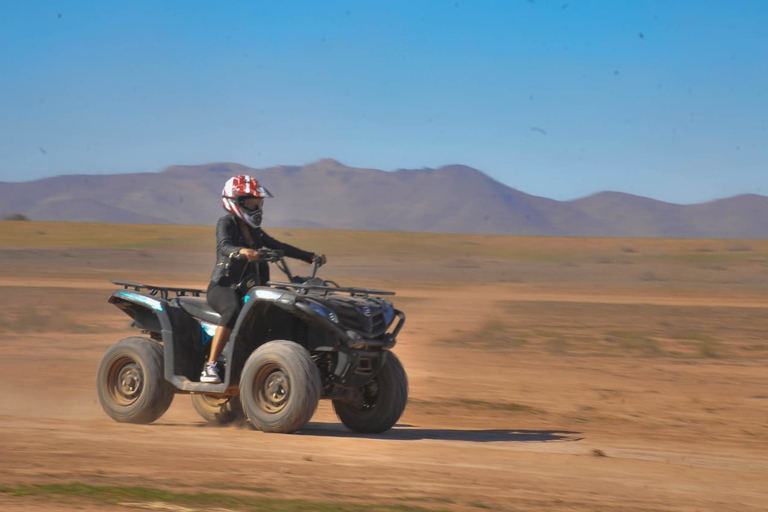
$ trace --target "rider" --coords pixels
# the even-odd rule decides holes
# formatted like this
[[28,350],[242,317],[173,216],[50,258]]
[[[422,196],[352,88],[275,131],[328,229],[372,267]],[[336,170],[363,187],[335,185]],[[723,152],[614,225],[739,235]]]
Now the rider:
[[218,220],[216,231],[217,243],[217,260],[207,291],[207,299],[212,308],[219,313],[221,317],[212,340],[210,354],[199,381],[209,383],[220,383],[221,379],[217,370],[217,361],[231,333],[241,308],[240,298],[235,288],[245,272],[247,266],[251,267],[254,273],[258,274],[259,284],[265,285],[269,277],[269,268],[266,262],[252,262],[259,257],[258,249],[265,248],[281,250],[285,255],[311,263],[318,261],[321,266],[327,261],[325,256],[305,251],[279,241],[271,237],[260,228],[264,198],[274,197],[257,180],[247,175],[240,175],[229,179],[225,184],[222,194],[222,202],[225,210],[229,212]]

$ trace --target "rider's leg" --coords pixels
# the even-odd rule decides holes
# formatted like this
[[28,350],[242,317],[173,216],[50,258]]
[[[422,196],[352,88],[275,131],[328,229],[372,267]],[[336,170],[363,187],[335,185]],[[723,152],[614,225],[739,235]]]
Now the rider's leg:
[[216,328],[212,341],[210,354],[207,362],[213,362],[217,361],[233,329],[221,325]]
[[216,362],[227,342],[238,317],[241,307],[239,297],[234,289],[228,286],[214,285],[210,285],[207,294],[207,300],[214,310],[220,314],[220,321],[215,331],[211,345],[211,350],[208,361]]
[[220,322],[215,331],[211,345],[209,357],[201,375],[201,382],[213,383],[217,383],[221,382],[215,365],[225,346],[230,336],[240,310],[239,298],[233,288],[213,284],[208,287],[207,299],[209,303],[221,316]]

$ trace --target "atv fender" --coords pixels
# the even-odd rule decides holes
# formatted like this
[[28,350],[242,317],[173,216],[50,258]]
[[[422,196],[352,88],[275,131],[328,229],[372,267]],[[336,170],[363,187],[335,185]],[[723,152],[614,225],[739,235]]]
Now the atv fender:
[[329,351],[334,350],[345,343],[349,338],[348,333],[326,318],[321,316],[305,303],[297,301],[294,293],[278,289],[266,287],[255,287],[250,290],[244,298],[245,302],[239,315],[230,337],[237,344],[240,340],[240,332],[243,336],[256,326],[254,316],[265,309],[276,308],[283,311],[307,324],[312,324],[328,333],[328,342],[322,346],[317,345],[305,347],[311,350]]
[[[297,309],[294,295],[267,288],[254,288],[244,298],[245,302],[239,314],[238,318],[230,336],[231,347],[247,344],[254,350],[270,339],[260,339],[264,334],[268,336],[266,332],[254,336],[254,332],[272,330],[275,323],[273,316],[282,312],[290,317],[296,317],[302,320],[307,321],[306,314]],[[264,317],[269,317],[270,321],[266,322]]]
[[175,377],[175,370],[174,365],[175,361],[173,327],[169,312],[171,308],[170,300],[136,291],[124,289],[114,291],[107,301],[113,304],[133,319],[133,324],[150,334],[153,339],[161,340],[163,344],[164,362],[163,374],[166,381],[173,383],[177,388],[181,388],[180,383]]
[[127,290],[115,290],[107,301],[113,304],[133,319],[133,325],[141,329],[148,331],[152,334],[161,335],[162,331],[170,328],[170,321],[167,313],[168,301],[158,297],[154,297],[143,293]]

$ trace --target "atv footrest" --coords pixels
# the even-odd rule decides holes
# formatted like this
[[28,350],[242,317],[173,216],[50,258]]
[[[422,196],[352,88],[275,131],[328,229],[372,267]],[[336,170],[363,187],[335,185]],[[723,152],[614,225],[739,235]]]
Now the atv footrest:
[[219,394],[227,396],[231,396],[239,394],[239,388],[236,386],[230,386],[228,387],[226,383],[214,384],[191,381],[185,377],[178,376],[174,376],[172,380],[173,385],[181,392]]

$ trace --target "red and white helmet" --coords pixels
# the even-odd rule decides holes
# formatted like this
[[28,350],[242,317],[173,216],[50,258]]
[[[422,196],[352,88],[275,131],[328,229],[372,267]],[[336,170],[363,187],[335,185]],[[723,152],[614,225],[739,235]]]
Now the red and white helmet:
[[240,175],[229,179],[226,183],[222,191],[222,201],[224,209],[230,212],[239,218],[243,220],[249,225],[255,228],[259,228],[262,218],[262,211],[260,207],[253,210],[247,210],[244,205],[246,199],[251,198],[269,198],[273,197],[269,191],[258,183],[256,179],[247,175]]

